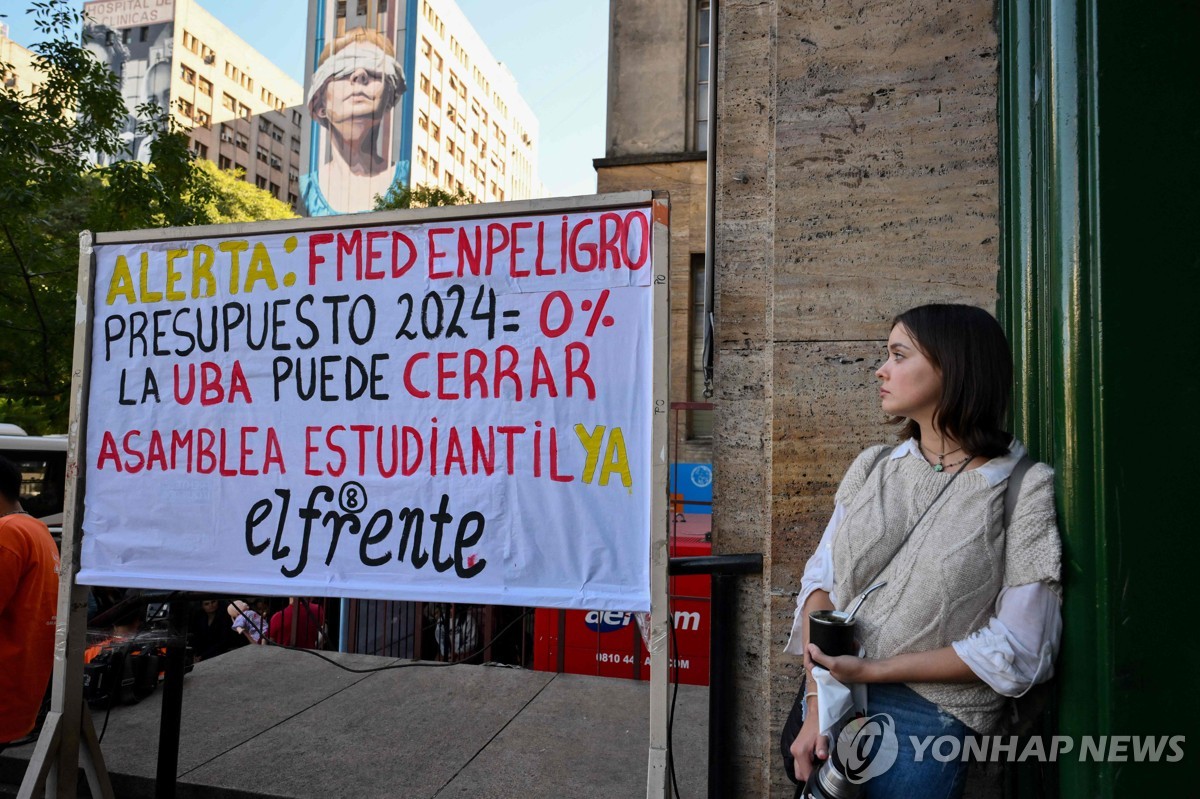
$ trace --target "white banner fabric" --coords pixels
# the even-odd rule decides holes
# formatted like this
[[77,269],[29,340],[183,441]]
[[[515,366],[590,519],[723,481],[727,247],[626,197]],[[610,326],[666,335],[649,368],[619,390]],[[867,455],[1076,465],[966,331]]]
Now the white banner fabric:
[[652,281],[650,211],[631,209],[96,246],[81,583],[259,594],[339,596],[610,610],[650,609]]

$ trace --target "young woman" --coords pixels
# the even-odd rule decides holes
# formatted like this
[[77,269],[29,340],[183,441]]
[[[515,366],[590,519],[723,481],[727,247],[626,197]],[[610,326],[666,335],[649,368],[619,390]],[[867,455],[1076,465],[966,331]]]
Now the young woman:
[[[867,684],[869,714],[891,715],[900,749],[894,766],[863,784],[868,799],[961,797],[966,765],[961,758],[943,764],[927,750],[918,761],[910,737],[986,735],[1002,731],[1005,696],[1016,696],[1051,675],[1060,637],[1060,541],[1055,519],[1052,468],[1036,463],[1025,474],[1008,528],[1004,530],[1003,511],[1008,478],[1026,450],[1003,429],[1012,383],[1011,355],[1001,327],[987,312],[965,305],[927,305],[907,311],[894,319],[884,364],[878,369],[882,410],[902,424],[901,443],[879,461],[883,446],[866,449],[850,466],[837,493],[834,513],[817,549],[806,565],[788,652],[804,655],[806,671],[818,664],[843,683]],[[865,601],[855,620],[865,657],[829,657],[807,642],[809,613],[817,609],[847,608],[871,583],[888,583]],[[797,778],[803,781],[830,753],[830,743],[818,730],[817,698],[809,687],[804,725],[791,747]]]

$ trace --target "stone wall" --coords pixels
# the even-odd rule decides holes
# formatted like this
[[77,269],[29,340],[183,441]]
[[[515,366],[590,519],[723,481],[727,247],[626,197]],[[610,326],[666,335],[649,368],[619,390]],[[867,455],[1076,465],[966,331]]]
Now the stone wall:
[[763,579],[742,581],[736,647],[738,688],[737,742],[728,759],[737,771],[737,796],[792,796],[779,768],[778,733],[798,685],[799,659],[782,654],[804,563],[819,539],[842,473],[859,449],[892,436],[879,410],[874,378],[892,315],[914,305],[936,301],[967,302],[994,309],[999,259],[997,101],[995,5],[991,0],[855,0],[742,2],[721,2],[718,104],[716,271],[716,427],[714,445],[716,550],[764,553]]
[[688,0],[610,0],[606,157],[682,152],[686,150],[689,30]]

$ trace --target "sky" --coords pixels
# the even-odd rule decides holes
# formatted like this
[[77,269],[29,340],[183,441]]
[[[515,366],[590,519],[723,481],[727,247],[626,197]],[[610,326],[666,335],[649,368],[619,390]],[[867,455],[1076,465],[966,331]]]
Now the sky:
[[[521,93],[538,118],[540,127],[539,174],[551,197],[595,193],[596,183],[592,159],[604,156],[607,59],[608,0],[457,0],[458,5],[497,59],[505,63],[518,82]],[[201,6],[302,84],[307,3],[303,0],[197,0]],[[31,4],[26,0],[0,0],[0,10],[15,42],[28,47],[38,39],[26,10]]]

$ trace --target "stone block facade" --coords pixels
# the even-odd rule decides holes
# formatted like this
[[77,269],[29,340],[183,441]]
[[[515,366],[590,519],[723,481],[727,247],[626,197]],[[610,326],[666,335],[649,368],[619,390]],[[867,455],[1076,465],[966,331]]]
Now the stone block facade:
[[979,0],[832,0],[822,3],[770,0],[720,3],[716,211],[716,404],[713,458],[716,551],[764,553],[763,577],[742,582],[736,639],[737,741],[728,761],[737,772],[735,796],[792,796],[779,768],[778,733],[797,688],[799,659],[783,654],[804,563],[815,547],[831,509],[833,493],[848,463],[865,445],[894,438],[879,409],[874,376],[893,315],[925,302],[964,302],[995,308],[999,258],[996,4]]

